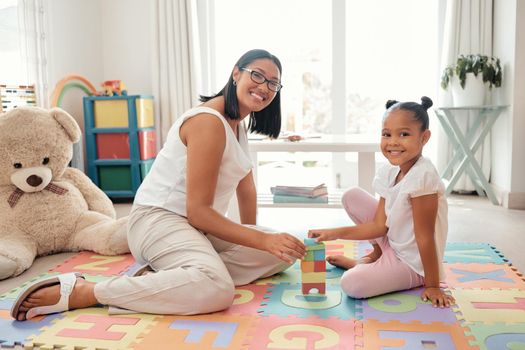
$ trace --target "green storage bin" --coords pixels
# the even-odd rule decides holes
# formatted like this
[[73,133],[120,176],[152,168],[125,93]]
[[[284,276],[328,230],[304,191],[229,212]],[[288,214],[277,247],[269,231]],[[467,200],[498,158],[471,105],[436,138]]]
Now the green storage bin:
[[98,166],[100,188],[104,191],[132,191],[131,170],[130,166],[126,165],[120,165],[116,166]]

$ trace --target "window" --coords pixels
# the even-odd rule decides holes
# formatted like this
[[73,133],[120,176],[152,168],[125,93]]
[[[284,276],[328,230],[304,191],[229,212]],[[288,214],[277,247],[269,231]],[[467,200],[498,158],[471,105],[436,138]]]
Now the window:
[[216,91],[220,90],[226,82],[236,60],[246,51],[256,48],[266,49],[277,56],[283,65],[282,83],[284,87],[281,93],[283,124],[283,130],[302,132],[325,132],[330,123],[331,117],[330,89],[331,83],[331,5],[325,0],[268,0],[264,1],[244,0],[215,0],[215,53]]
[[18,9],[16,0],[2,0],[0,3],[0,84],[13,84],[28,83],[22,80],[26,78],[27,74],[21,52],[18,19]]
[[[418,101],[423,94],[435,99],[438,87],[437,50],[437,0],[420,1],[416,0],[285,0],[215,0],[213,9],[215,60],[214,70],[217,75],[211,79],[216,82],[215,91],[223,87],[238,57],[251,48],[264,48],[278,56],[283,63],[282,92],[283,131],[311,134],[322,133],[370,134],[378,139],[385,102],[389,99]],[[330,187],[347,187],[357,184],[356,155],[348,153],[344,156],[321,153],[297,154],[260,154],[258,189],[265,193],[277,180],[285,184],[296,180],[298,170],[313,184],[324,182]],[[378,162],[383,161],[382,156],[378,155]]]
[[369,0],[365,1],[346,1],[346,98],[347,104],[346,133],[370,133],[379,135],[381,117],[385,109],[385,103],[388,99],[419,101],[421,96],[425,95],[437,100],[437,62],[438,58],[437,45],[437,1],[403,0],[392,1],[384,0]]

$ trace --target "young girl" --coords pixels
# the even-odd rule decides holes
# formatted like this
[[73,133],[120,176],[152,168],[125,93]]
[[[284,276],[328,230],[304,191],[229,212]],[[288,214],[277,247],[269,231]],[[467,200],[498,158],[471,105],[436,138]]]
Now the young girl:
[[422,96],[421,103],[388,101],[386,105],[387,110],[383,119],[381,150],[390,163],[377,171],[374,186],[380,197],[379,201],[361,189],[350,189],[343,197],[343,205],[350,217],[358,225],[350,227],[310,230],[309,237],[316,237],[318,242],[338,239],[373,240],[373,252],[357,261],[343,256],[333,256],[326,259],[332,264],[348,269],[341,278],[341,288],[350,296],[356,298],[364,298],[425,285],[421,298],[425,301],[430,300],[435,307],[447,307],[455,301],[440,288],[440,282],[444,277],[442,262],[447,234],[447,204],[444,191],[444,186],[433,164],[426,158],[422,156],[422,149],[430,138],[429,121],[427,110],[433,104],[430,98]]
[[[230,307],[235,297],[234,287],[283,271],[305,254],[304,243],[288,233],[268,233],[256,228],[256,194],[247,142],[247,132],[243,119],[248,117],[250,130],[275,138],[279,135],[281,124],[280,95],[282,66],[277,57],[264,50],[252,50],[245,53],[235,64],[224,88],[214,96],[203,96],[201,105],[188,111],[179,117],[168,133],[167,141],[158,155],[150,172],[138,190],[129,218],[128,237],[130,249],[136,260],[149,266],[151,272],[132,276],[120,276],[97,283],[89,282],[73,274],[54,276],[32,285],[21,294],[11,310],[11,315],[18,320],[29,319],[37,315],[91,306],[99,303],[145,313],[188,315],[214,312]],[[225,215],[230,200],[235,193],[238,200],[242,225],[229,220]]]

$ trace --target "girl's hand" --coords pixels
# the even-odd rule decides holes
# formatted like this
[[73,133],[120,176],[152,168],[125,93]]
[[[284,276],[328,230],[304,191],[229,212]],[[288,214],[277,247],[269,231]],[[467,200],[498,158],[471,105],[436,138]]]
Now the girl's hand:
[[423,292],[421,296],[422,300],[426,301],[430,300],[434,307],[448,307],[455,303],[455,299],[450,295],[446,294],[441,288],[437,287],[426,287]]
[[317,242],[334,240],[339,238],[339,236],[337,232],[333,229],[316,229],[312,230],[308,230],[308,237],[311,238],[316,238]]
[[274,255],[280,259],[288,263],[293,263],[296,259],[300,259],[304,257],[306,253],[306,249],[303,242],[291,235],[286,233],[270,233],[265,236],[263,243],[263,250],[264,250]]

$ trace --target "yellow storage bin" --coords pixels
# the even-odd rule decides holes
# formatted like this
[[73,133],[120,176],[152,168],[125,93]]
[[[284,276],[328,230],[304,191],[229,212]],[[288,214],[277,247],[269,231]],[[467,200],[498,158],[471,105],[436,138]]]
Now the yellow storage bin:
[[127,100],[94,100],[94,126],[97,128],[116,128],[121,127],[125,128],[128,127],[128,115]]
[[154,127],[154,115],[153,110],[154,108],[152,99],[140,98],[136,100],[137,124],[138,128]]

